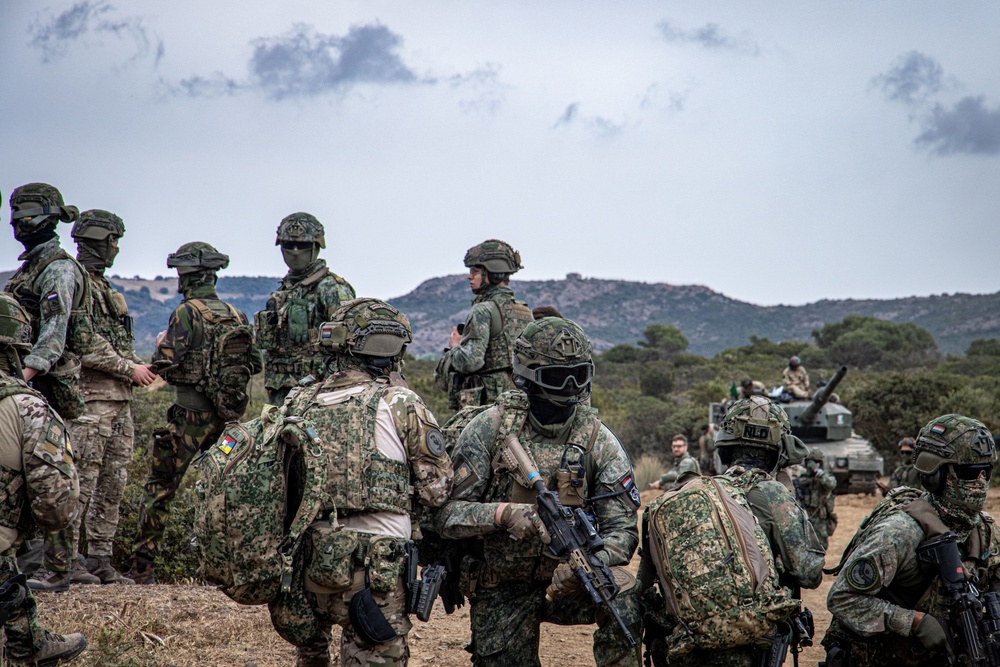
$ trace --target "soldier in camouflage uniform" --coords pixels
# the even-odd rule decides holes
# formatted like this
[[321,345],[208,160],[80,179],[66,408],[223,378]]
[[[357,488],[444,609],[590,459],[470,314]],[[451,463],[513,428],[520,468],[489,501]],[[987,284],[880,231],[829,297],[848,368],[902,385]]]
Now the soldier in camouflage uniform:
[[[436,419],[398,373],[411,332],[408,320],[400,311],[377,299],[365,298],[346,302],[320,330],[321,349],[330,356],[331,375],[293,390],[282,409],[289,415],[302,415],[311,421],[326,449],[328,502],[307,532],[303,560],[295,572],[291,593],[283,594],[269,605],[272,623],[281,636],[297,646],[297,667],[328,667],[331,663],[329,649],[332,625],[341,625],[340,666],[360,667],[371,665],[406,665],[409,655],[405,546],[420,532],[411,515],[418,507],[440,508],[451,492],[453,472]],[[370,599],[391,637],[376,637],[352,622],[349,607]]]
[[456,409],[470,405],[489,405],[503,392],[512,389],[511,356],[513,341],[533,318],[531,311],[525,303],[517,300],[509,286],[510,275],[522,268],[520,256],[509,244],[499,240],[488,240],[470,249],[464,259],[465,266],[469,267],[469,284],[475,296],[470,314],[460,334],[458,327],[453,328],[448,347],[436,373],[448,381],[449,407]]
[[[178,291],[184,298],[171,315],[167,330],[160,336],[153,357],[153,364],[164,379],[176,388],[175,403],[167,411],[168,427],[154,430],[151,471],[146,481],[139,516],[140,531],[135,544],[135,556],[129,577],[137,583],[146,584],[155,583],[153,564],[164,530],[169,504],[193,458],[217,439],[224,426],[224,420],[218,413],[217,407],[204,392],[203,380],[213,371],[208,366],[210,353],[216,337],[223,334],[226,321],[247,325],[247,317],[232,305],[220,300],[216,292],[217,271],[228,266],[229,258],[205,242],[191,242],[183,245],[167,258],[167,267],[178,270]],[[260,351],[253,344],[247,355],[251,373],[259,373],[263,365]]]
[[913,453],[915,445],[915,438],[907,437],[900,440],[898,444],[899,453],[902,460],[901,464],[894,470],[889,479],[888,489],[904,486],[919,489],[923,488],[920,481],[920,473],[915,469],[913,461]]
[[26,249],[19,257],[23,264],[8,282],[4,290],[12,294],[31,316],[33,348],[25,360],[24,377],[42,392],[65,420],[81,415],[84,407],[80,383],[80,356],[86,352],[90,343],[90,325],[87,313],[86,271],[61,248],[56,229],[59,222],[74,222],[80,214],[76,206],[66,206],[59,190],[46,183],[32,183],[16,188],[10,197],[11,219],[15,237]]
[[688,442],[686,436],[679,434],[672,437],[671,448],[675,463],[672,469],[663,474],[660,479],[650,483],[650,487],[656,489],[672,489],[681,477],[688,474],[701,475],[701,470],[698,460],[688,452]]
[[38,623],[36,602],[22,575],[18,573],[15,551],[34,522],[45,530],[57,530],[67,526],[77,510],[79,483],[71,449],[64,424],[39,393],[29,388],[23,379],[22,355],[31,352],[29,317],[10,295],[3,293],[0,297],[0,487],[5,490],[0,505],[0,619],[5,631],[0,637],[0,664],[6,664],[4,657],[19,663],[49,665],[69,661],[85,649],[87,642],[82,634],[60,635],[41,629]]
[[[81,378],[86,408],[85,414],[70,423],[70,435],[79,458],[80,494],[80,511],[69,527],[61,531],[47,534],[45,540],[45,570],[38,572],[28,583],[33,590],[66,591],[71,583],[133,583],[110,565],[113,538],[117,529],[120,503],[127,479],[127,465],[131,461],[134,429],[131,414],[132,383],[145,387],[155,379],[155,373],[135,355],[132,346],[132,325],[125,299],[104,277],[104,270],[112,265],[118,250],[118,241],[125,231],[122,219],[110,212],[95,209],[82,213],[71,232],[78,245],[77,259],[87,272],[91,319],[95,335],[107,343],[102,349],[83,355]],[[76,559],[81,525],[85,516],[87,529],[87,570],[69,573]]]
[[[629,647],[612,616],[592,603],[567,565],[543,555],[545,529],[535,511],[535,492],[518,484],[510,472],[498,464],[498,452],[515,436],[537,465],[538,472],[558,493],[561,503],[568,508],[581,507],[592,513],[605,548],[596,555],[608,566],[627,566],[638,544],[636,513],[640,503],[628,456],[615,435],[601,423],[596,410],[580,404],[589,397],[593,373],[591,342],[579,326],[566,319],[547,317],[529,324],[514,343],[513,372],[519,391],[503,393],[496,403],[472,419],[458,438],[453,455],[456,474],[451,500],[438,513],[436,523],[443,538],[468,539],[473,543],[462,561],[463,593],[470,598],[473,665],[521,667],[538,664],[540,625],[543,621],[562,625],[599,624],[594,636],[594,656],[598,667],[640,665],[639,649]],[[635,580],[620,567],[613,568],[622,588],[612,603],[636,638],[641,621]]]
[[[719,455],[727,469],[723,477],[738,488],[743,489],[750,508],[767,537],[774,557],[779,583],[793,594],[801,588],[817,588],[821,582],[825,553],[805,512],[796,502],[794,495],[773,477],[778,469],[782,451],[790,447],[793,438],[786,414],[780,406],[763,396],[753,396],[736,402],[727,413],[715,440]],[[770,648],[772,638],[766,637],[759,644],[709,652],[696,649],[669,663],[670,667],[697,667],[703,665],[718,667],[753,667]],[[654,665],[666,665],[666,644],[653,633],[648,634],[650,651]],[[651,554],[643,553],[639,571],[645,586],[652,577],[641,573],[655,571]]]
[[322,365],[326,358],[316,351],[318,326],[329,320],[342,303],[355,298],[354,289],[347,281],[330,271],[324,260],[318,257],[320,248],[325,248],[325,237],[323,225],[311,214],[299,212],[285,217],[278,226],[275,245],[280,245],[283,258],[289,270],[278,289],[271,295],[264,310],[255,314],[255,330],[258,346],[265,354],[265,386],[270,404],[280,405],[291,388],[307,374],[319,379],[327,373]]
[[806,473],[793,480],[796,497],[806,512],[825,551],[828,545],[829,538],[835,531],[837,524],[837,516],[834,510],[835,497],[834,490],[838,484],[835,476],[823,469],[824,457],[821,449],[813,447],[810,451],[805,461]]
[[932,420],[920,431],[915,443],[915,464],[927,492],[907,487],[894,488],[865,520],[844,553],[826,602],[833,618],[825,639],[828,667],[910,665],[931,667],[946,664],[952,651],[946,629],[951,603],[937,571],[918,563],[918,552],[944,544],[963,565],[967,576],[975,577],[976,588],[984,592],[1000,592],[1000,533],[993,518],[984,511],[990,477],[998,459],[994,438],[980,421],[952,413]]

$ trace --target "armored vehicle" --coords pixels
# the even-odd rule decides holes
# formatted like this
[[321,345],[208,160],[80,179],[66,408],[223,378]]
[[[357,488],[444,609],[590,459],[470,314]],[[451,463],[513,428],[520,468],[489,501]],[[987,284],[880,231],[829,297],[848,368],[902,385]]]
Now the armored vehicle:
[[[825,457],[824,468],[835,476],[839,482],[835,492],[839,494],[854,493],[874,494],[884,466],[882,457],[871,443],[854,432],[851,411],[838,402],[830,402],[833,393],[848,371],[846,366],[839,369],[827,384],[816,391],[812,399],[793,399],[786,393],[777,392],[772,398],[780,402],[788,417],[794,435],[798,436],[808,446],[821,448]],[[727,403],[712,403],[710,409],[710,416],[715,423],[720,425]]]

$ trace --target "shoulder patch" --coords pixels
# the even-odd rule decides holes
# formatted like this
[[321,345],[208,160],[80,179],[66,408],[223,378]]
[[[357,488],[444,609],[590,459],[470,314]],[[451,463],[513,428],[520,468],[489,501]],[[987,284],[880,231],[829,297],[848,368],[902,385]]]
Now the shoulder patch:
[[623,479],[621,483],[624,490],[625,494],[636,508],[639,508],[641,504],[640,496],[632,475],[630,474]]
[[57,292],[52,291],[42,297],[40,307],[42,315],[49,316],[60,314],[63,310],[61,301]]
[[436,428],[432,428],[427,430],[425,438],[426,446],[429,453],[434,456],[439,458],[445,455],[445,442],[443,434]]
[[236,441],[231,435],[225,434],[220,440],[217,445],[217,446],[223,453],[227,455],[231,452]]
[[869,556],[866,556],[853,561],[850,565],[846,573],[846,578],[849,585],[854,589],[860,592],[868,591],[875,587],[879,582],[879,573],[873,559]]

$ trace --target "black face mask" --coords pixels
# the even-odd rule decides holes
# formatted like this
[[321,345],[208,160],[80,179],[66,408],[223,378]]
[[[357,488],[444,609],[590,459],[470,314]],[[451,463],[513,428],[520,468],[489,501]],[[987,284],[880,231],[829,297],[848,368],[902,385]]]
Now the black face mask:
[[49,226],[38,228],[25,225],[18,225],[15,221],[12,225],[15,239],[22,243],[27,252],[42,244],[49,241],[57,236],[55,226]]
[[540,424],[545,425],[563,423],[569,420],[573,414],[575,409],[575,404],[565,405],[557,405],[547,398],[536,393],[531,392],[529,388],[527,395],[529,402],[529,408],[533,416]]
[[106,268],[111,267],[119,250],[116,243],[112,243],[111,236],[104,240],[82,239],[78,240],[78,252],[77,259],[88,271],[100,273]]

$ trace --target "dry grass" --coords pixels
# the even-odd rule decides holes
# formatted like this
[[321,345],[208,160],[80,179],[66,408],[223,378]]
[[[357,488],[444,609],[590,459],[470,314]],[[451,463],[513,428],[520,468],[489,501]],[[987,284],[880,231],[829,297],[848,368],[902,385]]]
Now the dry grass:
[[669,467],[657,456],[650,454],[643,454],[635,463],[633,469],[633,473],[636,486],[641,491],[647,489],[649,484],[654,481],[658,480],[661,476]]

